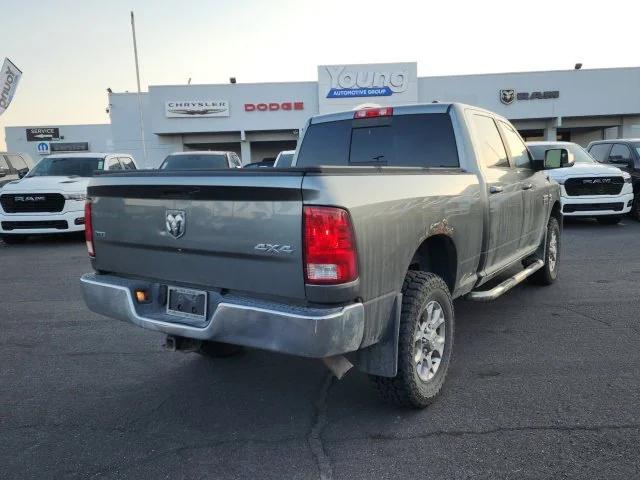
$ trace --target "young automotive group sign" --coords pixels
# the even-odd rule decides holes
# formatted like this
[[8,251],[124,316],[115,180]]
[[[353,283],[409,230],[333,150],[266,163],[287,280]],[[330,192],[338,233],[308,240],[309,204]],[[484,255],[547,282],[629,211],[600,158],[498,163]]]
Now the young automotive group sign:
[[394,63],[392,64],[343,65],[327,65],[318,67],[319,108],[321,113],[352,108],[363,103],[376,103],[384,106],[417,102],[417,63]]

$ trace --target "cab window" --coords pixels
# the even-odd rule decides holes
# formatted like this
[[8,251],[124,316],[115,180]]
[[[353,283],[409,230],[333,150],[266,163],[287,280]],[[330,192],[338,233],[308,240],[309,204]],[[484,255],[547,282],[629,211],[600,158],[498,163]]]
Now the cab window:
[[134,170],[137,168],[136,167],[133,161],[130,157],[120,157],[120,161],[122,165],[125,170]]
[[509,164],[505,148],[494,120],[490,117],[473,113],[471,116],[471,123],[475,138],[476,145],[478,145],[480,158],[483,165],[490,168],[509,167]]
[[119,161],[118,158],[115,157],[110,159],[107,162],[106,170],[122,170],[122,166]]
[[511,126],[504,122],[499,121],[510,155],[513,165],[517,168],[531,168],[531,160],[526,146],[519,136]]
[[4,156],[0,155],[0,173],[7,174],[10,172],[10,168]]
[[597,161],[602,162],[606,161],[609,152],[611,148],[611,144],[605,144],[597,144],[592,146],[589,150],[589,152]]

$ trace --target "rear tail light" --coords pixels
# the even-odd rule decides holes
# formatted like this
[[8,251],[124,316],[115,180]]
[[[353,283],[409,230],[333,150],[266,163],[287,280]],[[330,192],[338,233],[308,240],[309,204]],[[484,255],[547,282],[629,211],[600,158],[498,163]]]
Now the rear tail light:
[[305,282],[309,284],[321,284],[328,285],[346,283],[358,278],[356,244],[350,217],[346,210],[334,207],[305,206],[303,212],[303,225],[304,259]]
[[358,119],[376,117],[393,116],[393,107],[382,107],[380,108],[367,108],[355,111],[354,115],[354,119]]
[[87,200],[85,204],[85,214],[84,218],[85,222],[85,237],[88,253],[90,257],[95,257],[95,254],[93,242],[93,236],[92,213],[92,205],[91,200]]

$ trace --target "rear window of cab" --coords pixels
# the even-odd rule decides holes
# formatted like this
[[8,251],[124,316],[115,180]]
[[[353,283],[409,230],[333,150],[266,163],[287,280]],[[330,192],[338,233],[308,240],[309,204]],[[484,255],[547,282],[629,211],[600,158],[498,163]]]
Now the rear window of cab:
[[456,143],[450,116],[445,113],[433,113],[429,114],[410,114],[382,117],[343,120],[309,125],[301,146],[296,167],[322,166],[379,166],[402,167],[459,167],[459,162]]

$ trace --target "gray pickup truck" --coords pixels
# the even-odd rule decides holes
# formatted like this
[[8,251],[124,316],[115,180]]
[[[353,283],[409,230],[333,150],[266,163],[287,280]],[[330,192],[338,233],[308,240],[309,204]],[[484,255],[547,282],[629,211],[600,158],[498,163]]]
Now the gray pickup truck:
[[557,278],[562,221],[558,185],[549,180],[543,169],[562,167],[569,157],[565,149],[549,149],[543,161],[535,161],[510,123],[493,113],[462,104],[438,104],[371,108],[310,118],[291,168],[197,172],[134,171],[100,175],[92,179],[86,210],[86,240],[94,272],[81,277],[85,301],[92,311],[166,334],[168,347],[216,356],[228,355],[244,346],[321,359],[340,376],[351,365],[369,374],[382,397],[396,404],[423,407],[433,401],[443,385],[452,351],[454,328],[453,298],[490,301],[527,278],[548,285]]

